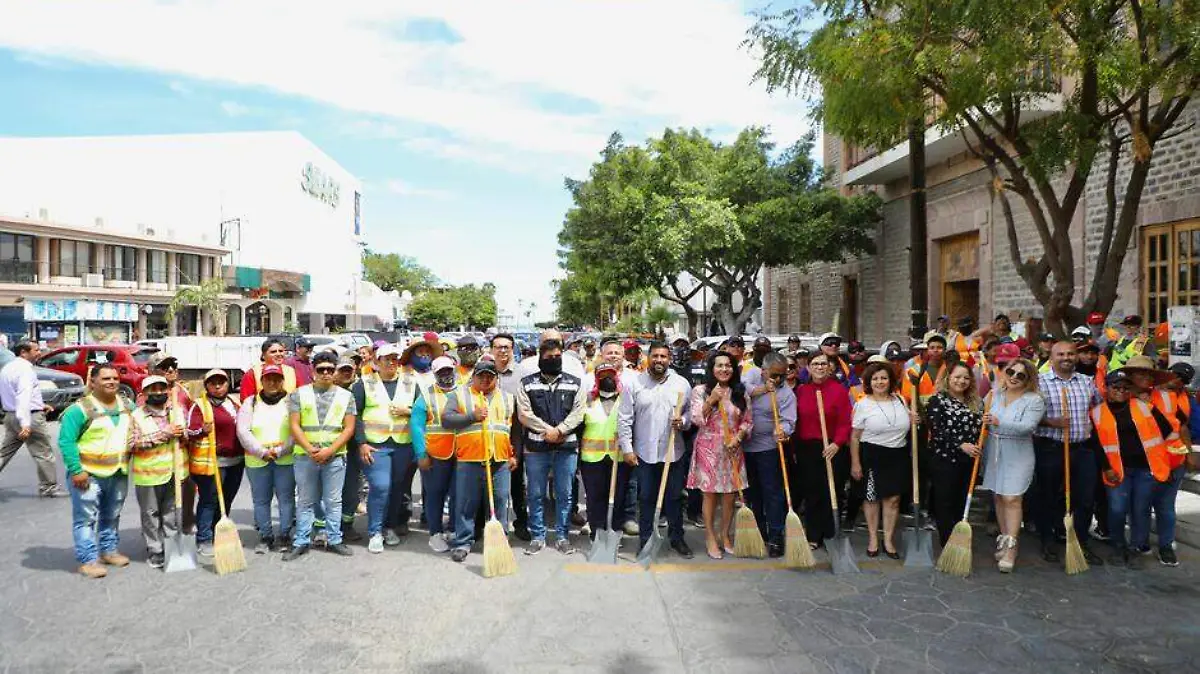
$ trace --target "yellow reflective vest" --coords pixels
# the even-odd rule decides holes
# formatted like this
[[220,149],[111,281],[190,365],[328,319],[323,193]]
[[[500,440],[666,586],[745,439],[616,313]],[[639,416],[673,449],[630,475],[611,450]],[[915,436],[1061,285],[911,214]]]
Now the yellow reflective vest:
[[[274,405],[268,405],[257,395],[252,401],[251,433],[262,446],[269,449],[286,447],[290,439],[290,423],[286,400],[281,400]],[[247,468],[263,468],[270,463],[248,451],[245,454],[245,463]],[[293,465],[294,456],[293,452],[282,452],[273,462],[279,465]]]
[[90,395],[77,403],[85,414],[87,420],[85,429],[77,442],[82,471],[97,477],[107,477],[127,470],[128,452],[128,440],[131,429],[133,406],[128,400],[118,396],[117,404],[120,408],[120,413],[115,423],[109,415],[108,410],[94,396]]
[[[305,437],[314,448],[330,447],[342,431],[344,417],[353,399],[352,393],[342,388],[335,386],[331,387],[335,394],[334,399],[323,419],[318,418],[316,392],[312,385],[306,385],[296,390],[300,405],[300,425]],[[293,451],[294,454],[303,455],[308,454],[303,447],[297,444]],[[344,444],[335,454],[342,455],[346,453],[347,449]]]
[[617,458],[617,422],[619,402],[619,396],[609,412],[605,412],[602,398],[598,397],[588,405],[585,414],[583,436],[581,447],[581,460],[588,463],[600,462],[606,457]]
[[[172,480],[172,465],[183,476],[188,474],[182,452],[178,451],[179,440],[174,437],[153,447],[144,449],[134,448],[131,453],[130,468],[135,486],[160,486]],[[149,435],[159,432],[158,418],[141,408],[134,410],[132,420],[142,434]],[[176,407],[166,409],[169,423],[184,427],[182,412]]]

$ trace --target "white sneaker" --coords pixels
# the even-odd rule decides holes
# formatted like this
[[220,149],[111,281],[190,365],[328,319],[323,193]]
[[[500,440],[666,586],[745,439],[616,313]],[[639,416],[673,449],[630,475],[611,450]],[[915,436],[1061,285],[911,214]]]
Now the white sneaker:
[[370,553],[378,554],[383,552],[384,548],[384,542],[382,534],[375,534],[370,537],[367,548]]
[[450,547],[444,536],[439,534],[435,534],[430,536],[428,544],[431,550],[437,553],[444,553],[450,551]]

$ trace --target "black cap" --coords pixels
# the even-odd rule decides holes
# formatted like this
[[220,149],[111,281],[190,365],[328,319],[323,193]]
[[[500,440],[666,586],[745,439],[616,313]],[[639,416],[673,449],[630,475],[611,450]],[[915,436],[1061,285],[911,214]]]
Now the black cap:
[[679,336],[672,340],[671,344],[674,345],[678,344],[682,342],[683,347],[689,345],[689,340],[684,336]]
[[1190,384],[1195,376],[1195,368],[1189,364],[1184,362],[1179,362],[1170,366],[1168,370],[1180,378],[1185,385]]
[[812,352],[808,348],[802,347],[796,350],[793,354],[795,357],[812,358]]
[[313,341],[305,337],[300,337],[295,340],[295,347],[298,348],[302,347],[311,348],[315,346]]
[[731,346],[744,347],[744,341],[741,335],[735,335],[728,338],[725,342],[725,344]]
[[1139,326],[1143,325],[1143,320],[1141,316],[1136,314],[1130,314],[1125,317],[1121,322],[1122,325],[1133,326]]
[[1098,353],[1100,350],[1098,345],[1092,341],[1088,340],[1089,341],[1082,342],[1077,345],[1077,351],[1081,352],[1084,351],[1094,352]]
[[799,335],[795,334],[791,334],[787,339],[788,344],[789,343],[794,342],[798,342],[797,343],[801,341]]
[[755,339],[753,345],[756,347],[760,346],[764,346],[771,347],[771,342],[770,338],[765,335],[758,335]]
[[857,340],[854,340],[849,343],[847,347],[848,353],[860,353],[865,351],[865,347],[862,342]]
[[1038,341],[1054,341],[1056,338],[1052,333],[1048,332],[1039,333],[1037,337]]
[[1118,383],[1127,383],[1132,387],[1133,383],[1131,375],[1126,369],[1119,369],[1109,373],[1106,377],[1105,381],[1108,386],[1111,387]]
[[466,346],[480,347],[480,341],[473,335],[468,334],[459,338],[455,343],[456,348],[460,348]]
[[498,375],[498,370],[495,361],[489,357],[487,358],[481,358],[475,365],[473,369],[473,374],[485,374]]

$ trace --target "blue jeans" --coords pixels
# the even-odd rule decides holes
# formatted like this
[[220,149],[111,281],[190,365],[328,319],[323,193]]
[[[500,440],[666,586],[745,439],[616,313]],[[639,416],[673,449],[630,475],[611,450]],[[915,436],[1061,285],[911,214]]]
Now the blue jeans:
[[546,534],[544,504],[550,472],[553,471],[554,491],[556,510],[555,517],[556,535],[558,540],[567,540],[569,532],[572,490],[579,455],[575,451],[554,450],[542,452],[527,452],[524,457],[528,498],[529,528],[533,540],[545,540]]
[[[192,475],[197,492],[196,534],[197,543],[213,542],[213,529],[218,515],[217,490],[214,476]],[[230,512],[233,501],[240,488],[244,471],[244,462],[236,465],[218,468],[222,483],[226,513]]]
[[[390,493],[393,458],[392,450],[384,449],[373,452],[372,457],[373,461],[371,465],[362,467],[368,483],[367,511],[368,515],[368,535],[372,536],[382,533]],[[353,491],[355,505],[358,501],[358,487],[356,479]],[[349,489],[343,487],[343,500]]]
[[277,501],[279,512],[278,536],[285,539],[293,528],[295,521],[295,478],[293,465],[280,465],[274,462],[268,462],[264,467],[247,467],[246,475],[251,487],[255,525],[261,539],[268,540],[275,537],[272,526],[271,507],[273,497]]
[[119,538],[119,519],[129,485],[129,476],[123,471],[108,477],[90,476],[88,489],[82,491],[71,485],[68,489],[71,497],[73,534],[76,559],[81,565],[97,562],[99,555],[117,552]]
[[[458,549],[469,549],[474,541],[475,515],[486,489],[484,470],[484,463],[459,461],[456,465],[454,478],[455,488],[455,506],[454,515],[455,533],[452,547]],[[511,476],[507,462],[492,462],[493,500],[497,518],[508,532],[508,502],[510,494]]]
[[[648,463],[642,459],[634,472],[638,480],[639,536],[642,546],[651,538],[652,529],[657,526],[657,521],[654,521],[656,502],[665,463]],[[688,469],[682,462],[673,462],[668,473],[663,509],[668,525],[668,536],[671,541],[683,540],[682,494]]]
[[745,497],[756,518],[760,530],[767,543],[784,544],[784,530],[787,508],[784,490],[782,470],[777,452],[768,450],[760,452],[745,452],[744,456],[747,478]]
[[415,454],[411,444],[404,444],[392,449],[391,469],[389,495],[385,511],[384,527],[394,529],[408,522],[411,516],[411,493],[412,477],[410,473],[410,468],[415,468]]
[[456,462],[453,456],[447,460],[433,459],[431,467],[422,473],[423,508],[430,535],[442,534],[445,529],[443,522],[443,507],[448,496],[450,502],[451,526],[454,527],[455,508],[456,502],[454,484],[456,469]]
[[[1108,521],[1110,541],[1114,549],[1119,551],[1129,547],[1129,542],[1147,541],[1148,535],[1151,503],[1156,482],[1149,470],[1145,468],[1126,469],[1124,478],[1118,486],[1108,488],[1109,517]],[[1125,527],[1127,517],[1129,521],[1130,533],[1127,541]]]
[[[1152,503],[1156,524],[1158,548],[1170,548],[1175,539],[1176,523],[1176,500],[1187,468],[1181,465],[1170,472],[1167,482],[1161,483],[1155,482],[1152,495]],[[1148,530],[1143,538],[1132,538],[1133,547],[1146,547],[1148,543]]]
[[[367,467],[363,464],[356,444],[351,442],[346,455],[346,472],[342,492],[342,525],[341,530],[344,532],[352,526],[360,500],[360,494],[362,479],[366,472]],[[390,450],[382,450],[387,451],[390,455]]]
[[311,541],[311,534],[315,518],[315,504],[321,500],[326,516],[326,532],[329,545],[336,545],[342,543],[341,524],[341,493],[345,476],[345,456],[335,456],[323,465],[317,464],[307,455],[298,455],[295,459],[294,469],[298,495],[298,512],[296,532],[293,541],[293,547],[300,547],[309,545]]

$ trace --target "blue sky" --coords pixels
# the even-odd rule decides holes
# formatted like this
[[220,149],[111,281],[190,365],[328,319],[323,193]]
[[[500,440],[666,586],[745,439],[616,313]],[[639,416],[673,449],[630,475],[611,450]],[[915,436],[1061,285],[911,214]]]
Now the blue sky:
[[556,236],[570,200],[562,186],[564,176],[583,177],[612,130],[638,141],[669,126],[697,127],[725,137],[750,124],[769,125],[784,144],[808,129],[801,102],[769,96],[749,79],[755,62],[739,45],[749,21],[742,0],[458,2],[382,2],[331,3],[288,0],[113,1],[98,3],[0,1],[0,86],[6,102],[0,109],[0,135],[31,136],[174,133],[288,129],[299,130],[364,182],[364,229],[372,249],[412,255],[449,283],[496,282],[502,311],[517,313],[518,302],[537,304],[537,318],[552,316],[551,280],[557,276]]

